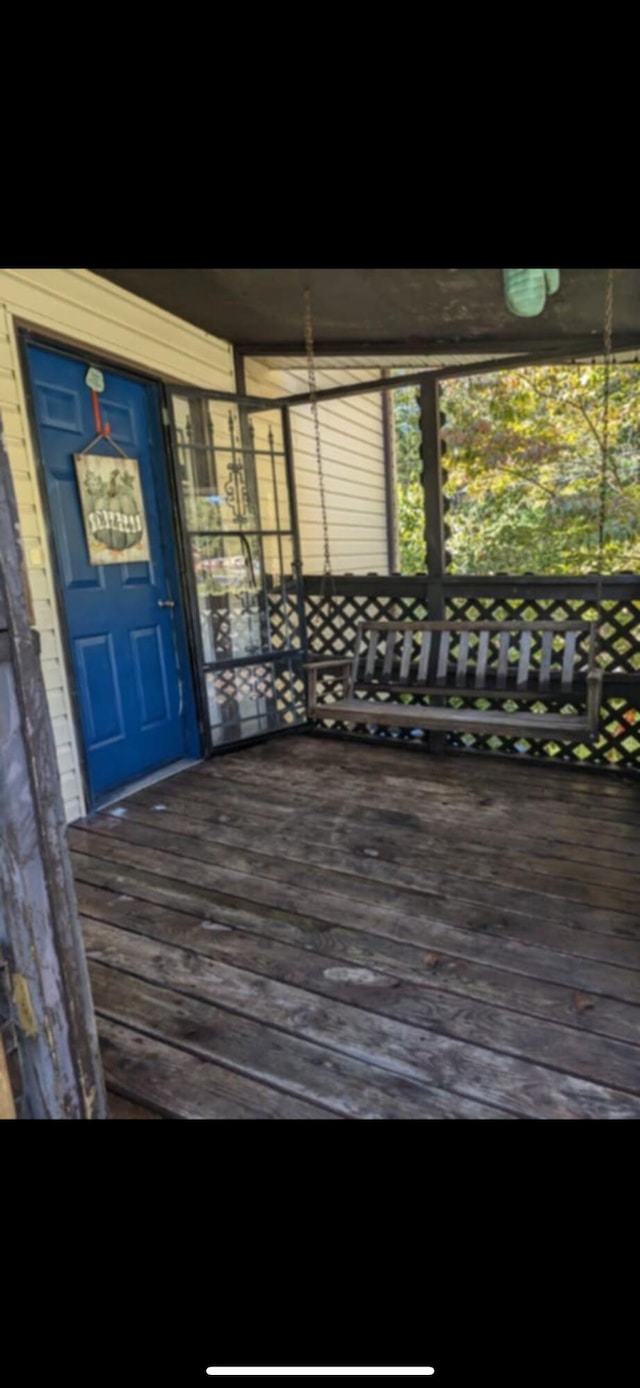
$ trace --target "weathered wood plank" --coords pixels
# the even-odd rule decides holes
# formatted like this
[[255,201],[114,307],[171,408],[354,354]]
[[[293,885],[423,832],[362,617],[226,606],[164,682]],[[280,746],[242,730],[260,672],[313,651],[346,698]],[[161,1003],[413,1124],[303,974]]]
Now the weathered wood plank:
[[432,640],[432,635],[431,631],[424,631],[422,638],[418,668],[418,681],[421,683],[426,681],[428,672]]
[[[133,895],[79,880],[78,895],[82,916],[103,921],[211,956],[220,954],[241,966],[293,983],[304,981],[307,986],[313,987],[304,959],[311,955],[313,969],[342,963],[359,971],[384,973],[395,979],[471,1000],[475,999],[533,1017],[544,1019],[640,1045],[640,988],[637,1006],[606,996],[606,980],[597,979],[599,987],[593,990],[593,977],[580,971],[581,988],[589,989],[593,1007],[577,1008],[574,987],[508,971],[489,962],[476,963],[451,952],[451,945],[434,953],[358,931],[343,930],[328,940],[325,932],[312,942],[264,917],[255,927],[236,919],[233,928],[205,918],[200,903],[183,894],[181,910],[159,898],[149,901]],[[136,883],[138,893],[145,890],[144,884]]]
[[[594,797],[596,786],[599,802],[611,802],[617,806],[626,804],[638,811],[640,800],[640,786],[637,781],[610,769],[584,771],[565,766],[560,769],[556,763],[528,762],[506,758],[496,761],[483,756],[471,757],[453,752],[436,760],[417,751],[405,751],[399,756],[397,748],[390,749],[387,744],[345,744],[331,740],[332,759],[329,763],[325,757],[323,764],[328,765],[343,754],[354,752],[353,765],[365,769],[368,761],[369,774],[379,774],[387,768],[400,777],[419,778],[431,783],[463,786],[481,779],[495,787],[519,784],[537,795],[544,790],[547,798],[562,800],[569,796],[587,802]],[[315,745],[317,737],[305,734],[287,741],[288,749],[285,761],[301,762],[300,754],[292,755],[289,744]],[[286,764],[260,756],[255,763]],[[203,771],[205,775],[220,763],[206,763]],[[246,757],[239,757],[234,766],[246,761]],[[417,766],[422,765],[422,771],[418,774]]]
[[[451,641],[451,633],[445,629],[440,635],[436,675],[436,685],[445,684],[447,674],[449,650]],[[444,713],[442,709],[438,710],[434,709],[433,712]]]
[[156,984],[142,973],[133,976],[96,962],[89,963],[97,1014],[136,1028],[160,1040],[175,1045],[288,1094],[316,1103],[340,1117],[364,1119],[500,1118],[513,1116],[499,1108],[468,1100],[394,1074],[271,1025]]
[[553,640],[553,633],[547,630],[543,635],[541,653],[541,660],[539,670],[539,688],[541,692],[545,692],[549,689]]
[[308,810],[292,819],[285,834],[277,823],[273,828],[268,816],[261,816],[254,796],[243,801],[225,796],[223,809],[219,797],[200,793],[173,795],[161,802],[153,787],[125,803],[129,811],[139,806],[158,815],[166,812],[182,816],[183,824],[200,821],[210,826],[210,837],[215,841],[248,846],[277,846],[284,857],[292,846],[325,845],[335,854],[338,867],[344,858],[351,862],[369,849],[388,860],[411,866],[423,860],[425,846],[436,852],[456,846],[468,852],[485,851],[503,861],[502,834],[506,826],[515,851],[531,855],[541,872],[550,858],[566,863],[568,875],[573,875],[586,865],[634,878],[640,875],[640,855],[631,843],[626,853],[618,840],[602,835],[597,848],[584,845],[585,834],[550,827],[548,817],[542,817],[533,832],[515,832],[509,818],[484,805],[476,813],[482,828],[475,828],[471,849],[467,821],[445,804],[438,811],[438,825],[434,825],[433,818],[370,805],[360,808],[355,797],[342,807],[353,805],[353,818],[345,825],[338,843],[331,819],[324,811]]
[[516,685],[519,690],[526,688],[529,678],[529,670],[532,642],[532,631],[529,629],[522,632],[520,639],[518,667],[517,672]]
[[405,631],[402,642],[402,647],[400,667],[400,680],[407,681],[409,677],[412,656],[413,640],[413,633],[410,631]]
[[390,675],[393,667],[397,636],[394,631],[389,631],[386,636],[385,645],[385,651],[383,663],[383,673],[386,677]]
[[173,878],[163,878],[141,868],[112,867],[112,863],[74,853],[78,885],[108,887],[117,892],[119,898],[150,903],[196,916],[221,929],[245,930],[329,955],[355,959],[355,950],[363,963],[386,960],[390,966],[421,971],[425,951],[445,954],[465,964],[499,968],[509,976],[501,986],[509,990],[516,986],[512,974],[569,988],[576,988],[633,1005],[640,1004],[640,973],[587,956],[582,940],[580,956],[552,950],[536,937],[536,943],[501,936],[485,918],[457,925],[427,918],[415,932],[409,922],[382,920],[372,915],[367,928],[353,921],[353,914],[342,909],[341,918],[331,923],[315,915],[267,906],[250,898],[235,899],[185,883],[177,885]]
[[[566,737],[574,741],[588,740],[589,726],[586,714],[527,713],[520,711],[514,714],[502,709],[483,709],[406,705],[391,701],[384,703],[369,699],[344,698],[330,703],[330,716],[342,719],[347,722],[366,722],[399,727],[449,730],[453,728],[481,733],[541,738],[551,741],[561,741]],[[436,676],[436,682],[446,692],[446,671]],[[448,634],[444,633],[441,642],[446,642]]]
[[[365,783],[349,776],[347,797],[341,789],[341,820],[346,824],[345,839],[351,832],[350,825],[361,823],[365,845],[365,829],[370,826],[375,841],[378,829],[393,838],[394,821],[408,862],[420,843],[415,831],[430,840],[437,854],[448,854],[463,828],[474,821],[484,827],[477,835],[477,847],[485,843],[502,844],[505,830],[511,843],[514,820],[524,832],[524,817],[510,797],[498,798],[485,786],[485,793],[470,791],[463,802],[420,784],[415,786],[408,812],[404,783],[385,778],[381,796]],[[546,809],[526,816],[526,835],[512,838],[515,851],[521,847],[526,856],[589,860],[588,849],[593,837],[579,818],[556,814]],[[332,824],[332,801],[327,787],[302,790],[293,771],[288,794],[295,809],[295,832],[290,824],[282,840],[294,832],[321,839],[324,826]],[[616,840],[601,829],[593,833],[599,848],[593,849],[593,867],[634,874],[639,861],[635,836],[628,837],[615,826]],[[268,815],[274,793],[284,800],[282,793],[269,790],[264,798],[256,793],[256,787],[244,791],[240,783],[227,784],[222,802],[230,807],[230,814],[247,810],[258,828],[260,813]],[[560,842],[581,844],[580,852],[560,851]],[[474,856],[476,835],[470,841],[474,846],[461,855],[461,864]],[[203,804],[209,798],[203,781],[196,792]],[[544,863],[535,863],[534,871],[547,871]],[[340,847],[344,836],[333,836]],[[597,880],[597,872],[584,874]],[[376,808],[376,801],[385,808]]]
[[[281,884],[279,890],[293,902],[304,879],[307,891],[327,891],[327,862],[316,868],[268,853],[218,846],[213,841],[185,835],[174,836],[165,828],[160,814],[151,825],[139,822],[134,810],[126,816],[96,815],[89,829],[73,828],[71,842],[79,848],[88,845],[78,837],[84,833],[103,836],[142,848],[159,849],[173,856],[175,869],[183,873],[185,860],[195,860],[206,881],[228,890],[237,888],[239,878],[250,874],[267,894],[273,881]],[[331,890],[343,892],[361,902],[392,909],[401,904],[408,914],[419,915],[427,908],[423,898],[457,889],[463,898],[494,903],[500,890],[509,897],[509,883],[493,883],[498,874],[486,869],[481,860],[462,863],[456,854],[432,871],[405,869],[402,882],[395,885],[382,881],[370,882],[377,872],[375,860],[363,865],[357,879],[350,873],[340,874],[337,886],[335,869]],[[518,910],[539,915],[542,919],[563,921],[565,913],[580,904],[585,927],[591,920],[622,931],[629,928],[628,915],[638,922],[638,894],[632,887],[608,887],[572,879],[530,874],[527,889],[521,888],[518,894]]]
[[481,688],[485,682],[487,661],[489,646],[489,631],[483,630],[479,635],[476,658],[475,685],[476,688]]
[[[367,771],[350,764],[350,773],[354,781],[362,779],[375,791],[392,778],[398,786],[409,780],[416,796],[465,797],[471,787],[483,784],[494,803],[512,804],[515,788],[519,787],[531,803],[554,813],[559,810],[576,814],[595,825],[606,822],[629,832],[631,826],[640,826],[640,800],[637,788],[633,785],[628,796],[617,795],[612,799],[599,789],[604,777],[581,777],[589,783],[577,790],[569,774],[557,768],[554,773],[556,784],[544,782],[545,772],[536,766],[520,766],[518,783],[509,779],[519,773],[507,763],[499,763],[506,773],[497,784],[488,777],[485,764],[484,777],[473,774],[469,763],[474,759],[464,757],[469,769],[467,787],[451,775],[449,766],[439,767],[437,779],[427,759],[416,753],[394,751],[392,768],[385,771],[382,766]],[[226,771],[219,762],[209,763],[209,779],[240,784],[259,782],[264,785],[266,803],[287,803],[279,795],[280,787],[290,788],[293,796],[302,773],[285,764],[266,767],[249,763],[245,754]],[[315,776],[304,775],[316,797],[345,787],[342,772],[348,754],[345,744],[332,743],[332,758],[318,763]],[[381,748],[367,746],[375,759],[381,755]],[[458,762],[456,757],[444,757],[443,762]],[[359,752],[365,750],[351,743],[349,748]],[[197,773],[178,773],[186,778]]]
[[[399,749],[382,743],[362,745],[353,742],[348,745],[332,739],[330,743],[324,742],[324,755],[321,762],[316,753],[316,765],[331,766],[353,752],[353,766],[369,765],[369,773],[377,777],[385,767],[394,768],[397,776],[418,777],[433,784],[445,781],[457,786],[482,777],[492,784],[510,784],[515,778],[535,792],[544,787],[548,798],[564,798],[568,794],[587,802],[598,786],[598,799],[630,803],[638,808],[640,793],[639,785],[625,776],[608,770],[588,772],[541,762],[524,762],[506,758],[498,762],[484,757],[473,757],[452,753],[437,759],[415,750]],[[275,758],[270,744],[242,749],[232,758],[217,758],[179,775],[200,774],[205,778],[220,771],[223,761],[230,761],[229,773],[241,767],[282,766],[298,762],[308,764],[318,743],[317,736],[302,733],[296,737],[286,739],[286,756]],[[307,749],[305,753],[292,751],[295,746]],[[330,745],[331,757],[326,756]]]
[[366,641],[362,624],[359,623],[356,630],[356,636],[354,644],[353,657],[351,662],[349,678],[346,682],[346,692],[352,697],[355,688],[361,661],[365,659],[366,645]]
[[112,1091],[108,1095],[108,1117],[113,1120],[162,1120],[161,1114],[142,1105],[133,1102]]
[[[365,781],[358,814],[362,819],[388,811],[417,830],[421,823],[444,832],[447,821],[449,826],[472,820],[477,826],[507,824],[511,829],[514,817],[514,800],[507,793],[499,793],[489,784],[467,787],[463,796],[440,785],[419,780],[410,796],[411,809],[407,810],[407,790],[400,789],[407,783],[384,774],[376,785]],[[263,826],[265,821],[291,821],[285,832],[290,833],[292,824],[330,824],[336,803],[323,788],[315,795],[305,795],[296,790],[293,771],[289,795],[270,786],[264,794],[245,779],[237,780],[231,767],[222,794],[216,781],[194,776],[189,781],[175,778],[175,791],[188,798],[189,804],[215,805],[219,813],[236,811]],[[533,844],[540,838],[564,844],[591,845],[595,838],[603,851],[638,857],[638,830],[627,821],[603,822],[592,831],[589,814],[548,801],[538,807],[532,800],[527,807],[526,836]],[[349,780],[355,798],[359,785],[357,772]]]
[[[415,912],[348,899],[336,888],[306,895],[288,884],[245,874],[227,874],[222,880],[220,869],[154,849],[103,836],[103,860],[112,865],[112,873],[121,876],[120,866],[181,882],[197,889],[215,907],[219,920],[232,920],[233,910],[244,910],[248,900],[252,906],[296,920],[300,929],[341,925],[347,914],[350,925],[396,939],[423,944],[440,924],[449,923],[466,931],[499,935],[505,948],[510,940],[544,944],[542,956],[546,962],[550,953],[573,954],[618,966],[617,978],[626,995],[640,980],[640,969],[629,964],[629,955],[638,965],[635,944],[585,932],[577,936],[573,927],[502,911],[492,903],[490,890],[487,902],[467,901],[458,893],[450,897],[444,893]],[[100,852],[99,841],[102,836],[86,834],[76,847],[97,857]],[[308,872],[300,870],[298,879],[306,881]]]
[[14,1120],[16,1116],[15,1104],[2,1036],[0,1034],[0,1120]]
[[336,1114],[273,1089],[182,1049],[166,1043],[102,1016],[98,1021],[101,1053],[108,1089],[116,1089],[134,1103],[151,1104],[165,1117],[187,1119],[247,1119],[292,1118],[337,1119]]
[[[152,981],[165,980],[173,989],[241,1013],[397,1074],[480,1102],[489,1103],[525,1117],[640,1118],[640,1098],[529,1062],[506,1056],[491,1049],[468,1044],[346,1004],[333,1001],[329,1009],[319,996],[219,962],[212,962],[189,951],[166,947],[159,956],[156,944],[141,936],[95,922],[85,927],[91,957]],[[288,1096],[282,1102],[294,1102]]]
[[[201,922],[177,923],[169,917],[142,922],[132,913],[121,913],[126,929],[174,947],[185,948],[297,987],[340,1001],[364,1006],[369,1011],[541,1063],[549,1063],[559,1070],[640,1094],[640,1027],[631,1046],[601,1035],[588,1035],[576,1024],[581,1015],[571,994],[564,1023],[524,1016],[515,1011],[511,997],[504,990],[499,1006],[467,999],[465,1004],[447,991],[447,971],[437,957],[431,965],[422,962],[422,977],[416,972],[410,981],[388,966],[378,969],[337,965],[325,955],[247,936],[239,940],[232,931],[208,930]],[[102,940],[99,924],[114,925],[102,915],[82,918],[87,941]],[[597,1012],[598,999],[592,996],[583,1011]],[[104,1009],[103,997],[93,984],[97,1010]],[[636,1009],[635,1026],[640,1025],[640,1009]],[[301,1091],[318,1098],[308,1086]]]
[[[242,824],[234,830],[227,819],[222,823],[203,818],[184,801],[170,802],[161,809],[152,799],[142,803],[136,800],[116,807],[116,815],[138,823],[176,833],[175,851],[180,853],[180,836],[203,841],[208,846],[227,844],[233,850],[257,852],[286,860],[311,862],[327,871],[377,879],[388,884],[390,863],[394,863],[394,882],[418,891],[424,883],[425,854],[446,860],[463,853],[466,874],[497,877],[504,862],[503,842],[490,834],[474,836],[474,843],[469,845],[468,830],[455,821],[447,835],[424,831],[419,840],[402,826],[392,825],[385,814],[377,822],[371,810],[367,821],[358,825],[358,804],[353,801],[354,830],[346,830],[338,846],[330,828],[315,823],[308,827],[297,820],[284,836],[278,829],[262,828],[258,839]],[[640,890],[640,861],[633,856],[619,861],[606,853],[590,855],[586,848],[575,860],[558,850],[553,841],[537,853],[527,839],[515,836],[508,867],[523,871],[530,886],[535,888],[546,878],[554,879],[548,889],[561,892],[572,881],[590,883],[635,894]]]
[[576,649],[577,634],[575,631],[567,633],[563,654],[561,682],[562,691],[570,691],[573,683],[573,672]]
[[378,635],[377,631],[372,631],[369,638],[365,669],[365,673],[367,677],[371,677],[374,673],[377,651]]
[[458,657],[456,671],[456,686],[464,686],[466,682],[468,656],[469,650],[470,633],[463,632],[460,636],[459,643]]
[[499,636],[499,651],[496,684],[497,688],[502,689],[506,686],[510,640],[510,634],[508,630],[502,630]]

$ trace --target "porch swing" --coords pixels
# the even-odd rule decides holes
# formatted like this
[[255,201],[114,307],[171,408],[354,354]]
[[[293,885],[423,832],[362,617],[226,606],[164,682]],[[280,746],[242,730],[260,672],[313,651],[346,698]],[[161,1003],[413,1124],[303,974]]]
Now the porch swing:
[[[609,457],[609,430],[613,313],[613,271],[608,271],[605,298],[603,424],[599,499],[596,621],[458,621],[359,621],[352,656],[307,662],[307,715],[311,719],[442,732],[448,731],[573,742],[596,741],[598,733],[604,671],[596,663],[602,611],[604,538]],[[334,587],[319,423],[310,292],[305,290],[305,339],[324,546],[323,594],[329,602]],[[513,700],[529,702],[561,700],[565,705],[584,705],[582,713],[512,711],[503,706]],[[319,701],[317,680],[329,677],[342,685],[342,694],[328,703]],[[450,699],[482,700],[501,706],[487,709],[450,706]],[[432,700],[427,706],[402,702],[403,694]]]

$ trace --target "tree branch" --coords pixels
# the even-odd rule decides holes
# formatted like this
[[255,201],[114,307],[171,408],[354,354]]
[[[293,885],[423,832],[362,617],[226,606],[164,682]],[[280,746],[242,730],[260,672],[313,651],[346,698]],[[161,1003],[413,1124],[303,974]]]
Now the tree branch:
[[[583,403],[577,400],[566,400],[561,403],[579,412],[593,436],[602,455],[604,451],[604,443],[586,408]],[[544,391],[529,378],[529,384],[534,393],[540,398],[548,400],[556,405],[560,403],[554,395]],[[613,473],[619,488],[623,490],[623,484],[620,477],[615,460],[609,451],[608,465]]]
[[557,500],[557,493],[549,487],[544,484],[536,477],[531,476],[525,471],[520,470],[512,464],[497,461],[489,465],[485,465],[491,468],[498,468],[503,471],[508,472],[533,486],[536,486],[548,495],[555,501]]

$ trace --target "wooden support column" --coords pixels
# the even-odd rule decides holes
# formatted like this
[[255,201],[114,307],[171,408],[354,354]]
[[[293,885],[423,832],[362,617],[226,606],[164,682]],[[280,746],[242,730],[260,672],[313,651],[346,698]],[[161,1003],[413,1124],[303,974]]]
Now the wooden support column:
[[[254,441],[249,408],[246,401],[246,381],[244,357],[234,348],[234,371],[238,395],[243,398],[237,401],[240,432],[240,441],[243,451],[244,474],[249,505],[255,516],[255,528],[260,532],[262,528],[260,509],[260,498],[255,457],[253,453]],[[263,576],[265,571],[263,539],[260,535],[260,559]],[[266,600],[263,592],[262,597],[264,610],[266,610]],[[265,641],[269,638],[265,635]]]
[[[442,482],[440,422],[440,386],[437,380],[424,380],[420,387],[420,411],[422,474],[425,515],[425,527],[428,609],[428,620],[446,620],[446,603],[444,587],[445,571],[445,536]],[[445,744],[445,735],[440,733],[430,733],[430,747],[435,752],[443,752]],[[434,704],[443,701],[434,697]]]
[[1,1034],[0,1035],[0,1120],[12,1120],[16,1118],[15,1104],[11,1085],[11,1081]]
[[32,1118],[106,1119],[106,1099],[83,941],[79,924],[52,727],[40,665],[36,635],[31,626],[18,531],[18,520],[8,461],[0,436],[0,628],[6,628],[0,646],[0,945],[7,996],[7,1010],[18,1038],[23,1088],[20,1117]]
[[429,608],[428,619],[445,620],[444,580],[445,576],[445,535],[441,456],[440,421],[440,387],[437,381],[424,382],[420,390],[421,453],[423,464],[422,478],[423,482],[425,513],[426,566],[428,575]]
[[[388,568],[389,575],[398,571],[398,525],[397,521],[396,478],[392,391],[382,392],[382,419],[385,486],[385,502]],[[382,378],[390,379],[390,370],[384,367],[381,372]]]
[[[270,646],[270,618],[266,584],[267,575],[261,517],[260,495],[258,483],[256,459],[253,452],[254,440],[249,410],[246,400],[246,379],[244,355],[235,347],[233,353],[235,383],[238,395],[244,399],[238,401],[238,413],[245,483],[249,505],[255,516],[255,526],[258,531],[259,561],[261,580],[261,586],[258,596],[258,607],[261,645],[264,650],[268,650]],[[275,698],[268,697],[270,715],[275,720],[277,716]],[[234,718],[238,718],[237,704],[234,699]]]

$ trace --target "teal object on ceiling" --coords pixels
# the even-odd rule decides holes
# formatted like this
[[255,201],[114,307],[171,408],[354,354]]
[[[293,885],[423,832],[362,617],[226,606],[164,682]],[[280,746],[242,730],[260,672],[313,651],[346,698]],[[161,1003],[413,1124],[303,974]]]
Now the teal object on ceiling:
[[504,269],[503,274],[504,291],[507,307],[514,315],[527,317],[539,315],[545,307],[547,295],[557,292],[560,282],[560,273],[558,269]]

